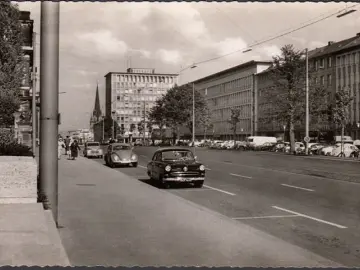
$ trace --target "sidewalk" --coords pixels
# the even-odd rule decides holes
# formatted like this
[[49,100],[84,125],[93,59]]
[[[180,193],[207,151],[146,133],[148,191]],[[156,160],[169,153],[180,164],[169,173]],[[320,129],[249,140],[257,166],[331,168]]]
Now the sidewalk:
[[63,247],[51,212],[43,209],[42,204],[0,204],[0,266],[54,266],[70,266],[69,261]]
[[65,227],[59,232],[73,266],[85,265],[90,266],[100,265],[109,266],[233,266],[244,267],[248,266],[259,267],[339,267],[340,265],[246,225],[176,196],[166,191],[158,189],[94,161],[80,157],[75,161],[63,159],[59,162],[59,172],[60,194],[59,201],[60,225]]
[[[0,266],[23,266],[71,266],[62,244],[52,214],[49,210],[44,210],[42,204],[38,203],[29,203],[25,204],[0,204]],[[37,147],[36,156],[37,164],[39,161],[38,148]]]

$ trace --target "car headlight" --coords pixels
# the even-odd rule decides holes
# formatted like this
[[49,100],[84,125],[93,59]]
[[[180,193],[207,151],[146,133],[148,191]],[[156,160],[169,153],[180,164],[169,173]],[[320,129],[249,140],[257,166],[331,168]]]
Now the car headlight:
[[136,155],[132,155],[131,158],[132,160],[136,160],[137,158],[137,156]]
[[205,166],[203,165],[202,165],[198,168],[202,171],[206,170],[205,169]]
[[112,155],[112,157],[115,161],[119,161],[119,157],[116,155]]
[[99,149],[98,152],[102,154],[103,153],[102,149]]
[[165,167],[165,171],[170,172],[171,171],[171,167],[172,166],[168,165]]

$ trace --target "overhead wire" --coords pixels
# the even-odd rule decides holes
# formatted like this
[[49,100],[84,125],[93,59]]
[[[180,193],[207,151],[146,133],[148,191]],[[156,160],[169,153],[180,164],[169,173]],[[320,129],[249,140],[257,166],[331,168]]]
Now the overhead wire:
[[301,26],[291,30],[287,31],[286,32],[272,37],[267,39],[256,42],[247,47],[242,48],[232,52],[225,54],[212,58],[194,63],[194,65],[198,65],[217,60],[225,57],[242,51],[246,49],[254,47],[282,37],[315,24],[319,22],[323,21],[340,13],[349,8],[356,7],[354,6],[360,5],[359,3],[354,5],[330,14],[322,18],[316,20],[312,22],[307,23]]

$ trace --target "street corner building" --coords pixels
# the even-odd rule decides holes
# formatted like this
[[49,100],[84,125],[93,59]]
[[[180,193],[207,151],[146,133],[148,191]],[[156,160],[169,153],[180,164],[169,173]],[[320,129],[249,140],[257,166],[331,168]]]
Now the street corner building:
[[147,113],[155,104],[156,100],[160,98],[178,83],[178,74],[172,74],[156,73],[154,68],[128,68],[126,72],[110,72],[105,75],[105,116],[100,119],[101,113],[98,112],[100,109],[98,94],[98,88],[97,90],[94,113],[93,112],[96,124],[93,124],[95,141],[100,141],[103,137],[107,139],[111,137],[124,140],[126,143],[130,138],[143,138],[150,139],[152,134],[147,129],[146,124],[144,130],[140,131],[138,127],[139,122],[143,121],[147,124]]
[[[39,118],[39,111],[37,108],[37,112],[35,116],[32,116],[32,95],[35,93],[37,100],[39,96],[36,93],[36,89],[33,89],[32,85],[32,81],[36,80],[35,65],[34,53],[36,49],[35,37],[35,33],[33,32],[34,22],[30,17],[30,12],[26,11],[21,11],[20,19],[24,41],[22,48],[24,56],[23,69],[23,75],[21,83],[20,94],[20,101],[21,101],[19,109],[17,113],[15,113],[14,125],[15,137],[18,142],[26,145],[31,146],[32,140],[32,121],[33,117]],[[37,129],[36,134],[38,138],[39,135]]]

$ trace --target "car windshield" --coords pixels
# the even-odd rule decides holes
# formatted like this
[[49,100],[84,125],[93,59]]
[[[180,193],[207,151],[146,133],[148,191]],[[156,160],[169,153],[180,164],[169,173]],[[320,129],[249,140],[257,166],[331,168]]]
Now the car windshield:
[[123,150],[130,150],[131,148],[130,146],[126,145],[115,145],[114,147],[113,145],[113,149],[114,151]]
[[177,161],[190,160],[194,160],[194,157],[191,151],[181,150],[175,150],[173,151],[164,151],[162,154],[162,160],[165,161]]
[[98,146],[99,146],[99,143],[88,143],[87,146],[91,147]]

